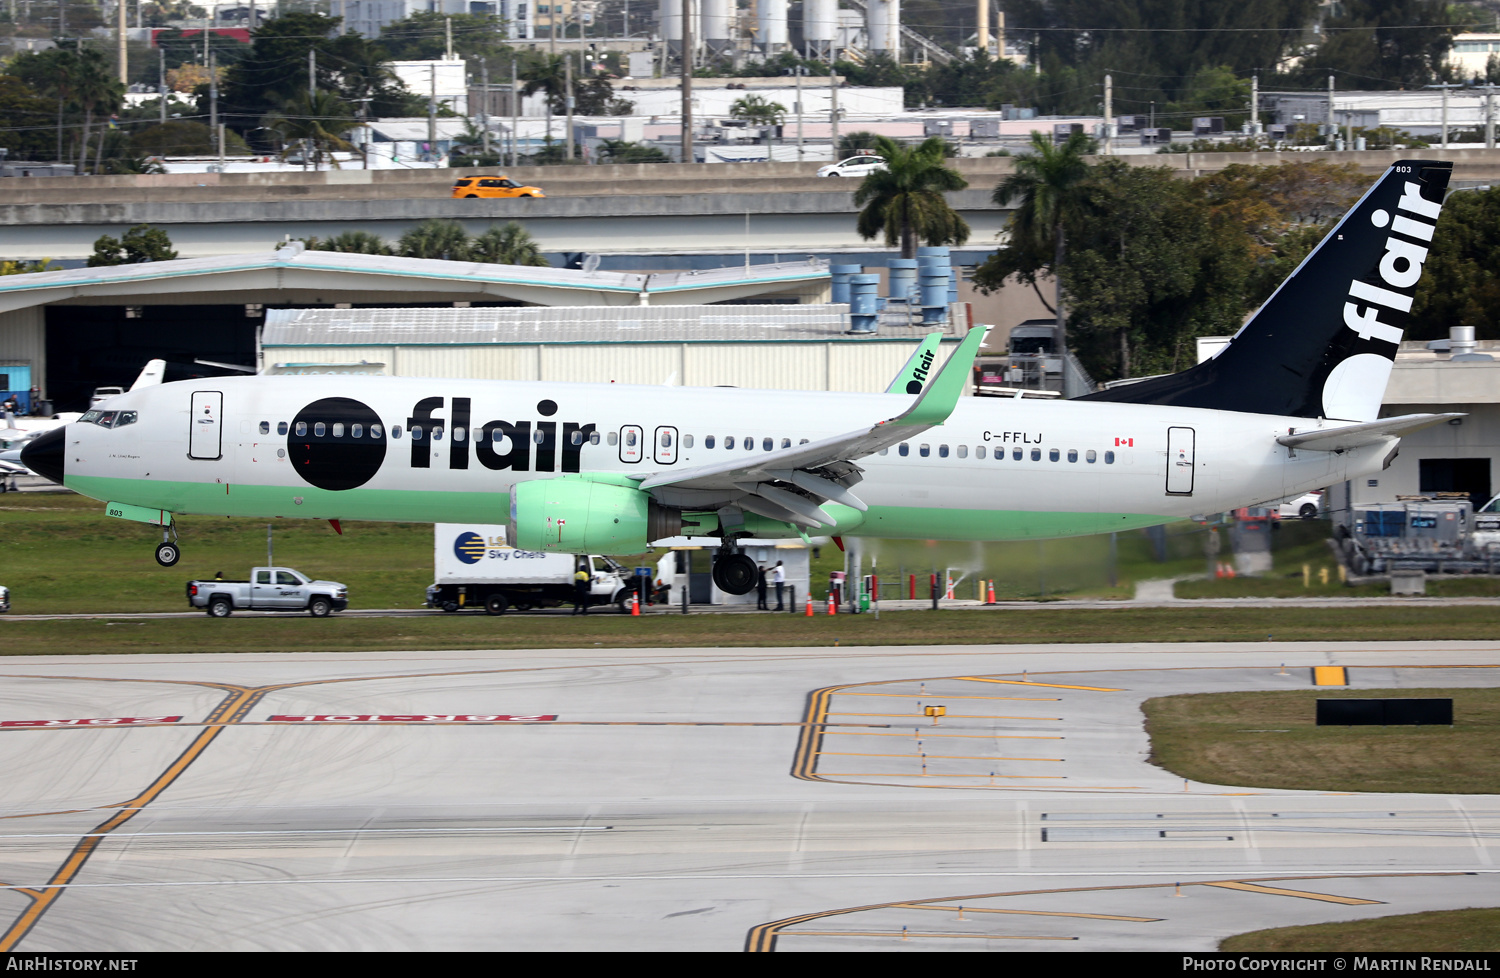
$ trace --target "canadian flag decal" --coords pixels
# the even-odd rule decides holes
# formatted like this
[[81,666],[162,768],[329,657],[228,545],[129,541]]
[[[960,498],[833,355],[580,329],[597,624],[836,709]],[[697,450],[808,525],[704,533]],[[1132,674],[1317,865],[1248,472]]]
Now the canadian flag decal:
[[1133,438],[1122,438],[1116,437],[1114,440],[1115,447],[1133,447]]

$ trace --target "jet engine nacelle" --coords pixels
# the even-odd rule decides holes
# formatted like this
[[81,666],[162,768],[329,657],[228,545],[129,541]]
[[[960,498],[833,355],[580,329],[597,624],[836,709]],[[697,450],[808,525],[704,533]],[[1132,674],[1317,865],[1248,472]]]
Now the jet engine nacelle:
[[648,550],[650,541],[680,534],[682,527],[681,513],[658,505],[649,495],[633,486],[565,476],[519,482],[512,488],[508,538],[515,547],[524,550],[571,553],[636,554]]

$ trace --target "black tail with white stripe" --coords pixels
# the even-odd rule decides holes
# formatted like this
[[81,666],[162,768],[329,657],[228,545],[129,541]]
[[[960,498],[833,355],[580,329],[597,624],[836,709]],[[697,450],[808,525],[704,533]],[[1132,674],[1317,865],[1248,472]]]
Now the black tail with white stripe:
[[1183,372],[1084,396],[1082,400],[1175,405],[1299,417],[1367,421],[1375,419],[1402,335],[1452,171],[1452,162],[1396,161],[1215,357]]

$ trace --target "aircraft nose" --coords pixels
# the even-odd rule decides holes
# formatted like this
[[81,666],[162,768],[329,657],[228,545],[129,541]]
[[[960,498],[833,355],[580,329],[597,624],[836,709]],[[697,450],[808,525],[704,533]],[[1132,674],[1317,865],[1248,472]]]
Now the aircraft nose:
[[66,424],[47,432],[30,441],[22,448],[20,457],[22,464],[33,471],[58,484],[62,484],[64,480],[66,433]]

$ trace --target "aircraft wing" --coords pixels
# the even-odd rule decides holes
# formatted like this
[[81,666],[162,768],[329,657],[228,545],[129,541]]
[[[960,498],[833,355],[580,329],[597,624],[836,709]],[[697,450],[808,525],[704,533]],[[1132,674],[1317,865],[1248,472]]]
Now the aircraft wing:
[[849,490],[862,479],[862,470],[854,461],[911,438],[949,418],[968,380],[972,363],[989,327],[972,329],[921,395],[902,414],[830,438],[687,469],[661,471],[643,478],[639,488],[741,493],[740,505],[752,512],[804,526],[835,525],[837,521],[819,508],[820,501],[832,501],[863,511],[868,507]]
[[1465,416],[1461,413],[1405,415],[1335,428],[1288,433],[1277,438],[1278,443],[1295,450],[1342,452],[1360,447],[1377,444],[1391,437],[1397,437]]

